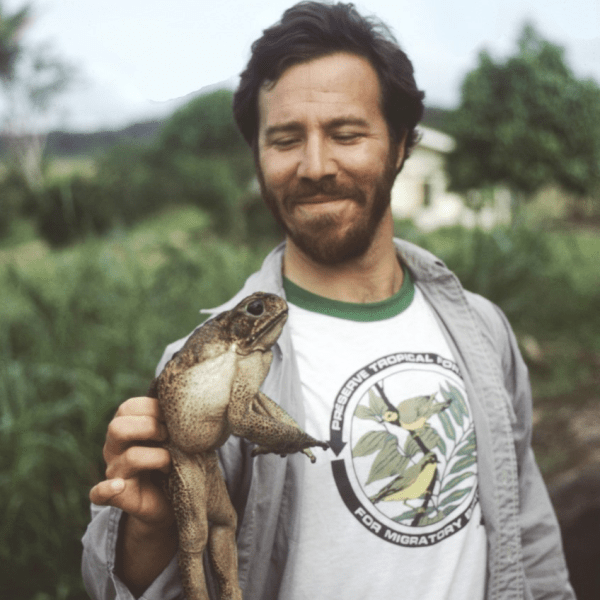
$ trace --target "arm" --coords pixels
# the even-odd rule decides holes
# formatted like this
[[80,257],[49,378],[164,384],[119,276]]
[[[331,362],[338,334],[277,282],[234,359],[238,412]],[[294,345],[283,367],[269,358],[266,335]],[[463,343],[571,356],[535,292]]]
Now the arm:
[[[107,479],[94,487],[89,494],[93,505],[111,507],[101,510],[93,507],[94,517],[84,538],[83,573],[86,588],[93,598],[125,598],[138,597],[157,580],[157,585],[165,585],[157,579],[173,559],[178,544],[172,511],[157,479],[156,471],[169,472],[170,458],[168,451],[158,445],[168,437],[156,400],[145,397],[129,399],[120,406],[108,429],[104,452]],[[167,586],[178,592],[176,583],[172,581]]]

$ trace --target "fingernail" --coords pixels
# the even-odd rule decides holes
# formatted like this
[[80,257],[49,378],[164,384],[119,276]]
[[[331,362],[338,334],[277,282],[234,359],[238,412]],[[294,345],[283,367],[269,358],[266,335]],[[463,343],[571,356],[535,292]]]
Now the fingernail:
[[111,482],[111,488],[113,492],[118,493],[124,490],[125,484],[124,480],[120,479],[117,479]]

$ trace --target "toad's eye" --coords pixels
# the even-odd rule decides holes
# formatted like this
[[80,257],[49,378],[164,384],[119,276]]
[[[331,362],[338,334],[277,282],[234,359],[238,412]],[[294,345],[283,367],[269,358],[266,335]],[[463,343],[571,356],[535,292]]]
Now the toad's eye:
[[260,316],[264,311],[264,303],[260,300],[255,300],[247,305],[246,309],[248,313],[254,316]]

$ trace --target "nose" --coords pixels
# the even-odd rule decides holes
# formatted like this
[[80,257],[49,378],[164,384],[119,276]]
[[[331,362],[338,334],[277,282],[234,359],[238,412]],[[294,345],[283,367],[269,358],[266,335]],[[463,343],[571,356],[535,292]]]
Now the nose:
[[309,137],[304,145],[303,151],[298,168],[297,173],[298,177],[315,181],[318,181],[326,177],[336,176],[337,170],[337,164],[334,158],[331,154],[329,146],[323,136],[315,135]]

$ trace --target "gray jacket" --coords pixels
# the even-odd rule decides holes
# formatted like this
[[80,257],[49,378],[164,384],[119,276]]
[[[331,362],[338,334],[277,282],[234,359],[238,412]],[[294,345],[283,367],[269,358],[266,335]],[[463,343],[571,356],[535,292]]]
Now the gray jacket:
[[[563,556],[558,525],[530,445],[532,406],[527,369],[519,352],[514,335],[502,312],[487,300],[464,290],[455,275],[439,260],[429,253],[407,242],[395,240],[401,259],[411,272],[414,281],[432,307],[459,365],[472,406],[477,434],[480,500],[488,539],[488,565],[486,600],[574,599]],[[270,454],[250,459],[250,444],[232,436],[221,450],[221,461],[230,494],[239,516],[238,546],[240,583],[246,600],[275,600],[282,585],[286,562],[295,558],[287,542],[300,525],[295,501],[306,460],[301,454],[281,458]],[[100,600],[133,598],[114,572],[114,558],[120,513],[119,509],[92,507],[92,520],[84,537],[83,574],[86,587],[93,598]],[[288,328],[284,329],[274,349],[273,363],[262,388],[266,395],[277,401],[302,426],[304,418],[298,371]],[[261,269],[247,280],[242,290],[226,304],[207,312],[213,314],[232,308],[240,299],[258,290],[284,295],[282,280],[282,244],[265,259]],[[182,594],[174,560],[142,596],[148,600],[169,600]],[[158,367],[158,373],[172,354],[182,346],[185,340],[179,340],[167,348]]]

